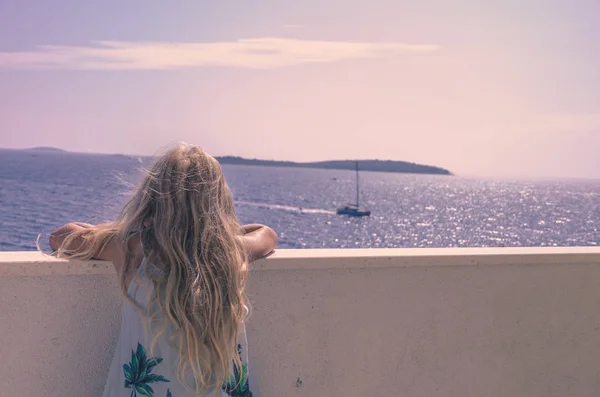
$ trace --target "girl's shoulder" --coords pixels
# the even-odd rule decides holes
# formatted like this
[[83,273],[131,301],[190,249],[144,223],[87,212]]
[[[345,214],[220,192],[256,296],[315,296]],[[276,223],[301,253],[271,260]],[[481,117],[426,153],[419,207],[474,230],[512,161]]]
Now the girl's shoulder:
[[[125,255],[123,241],[115,235],[108,243],[103,251],[104,255],[104,258],[99,258],[110,261],[113,265],[118,275],[121,274],[123,267],[125,267]],[[129,284],[135,273],[138,269],[144,257],[140,238],[138,234],[135,234],[127,239],[127,244],[133,255],[132,260],[132,265],[125,276],[126,278],[126,283]]]

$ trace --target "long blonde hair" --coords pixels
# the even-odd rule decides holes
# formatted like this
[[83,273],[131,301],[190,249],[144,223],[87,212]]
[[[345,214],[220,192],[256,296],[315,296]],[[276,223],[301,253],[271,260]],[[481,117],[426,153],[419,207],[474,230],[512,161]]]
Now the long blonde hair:
[[[136,258],[128,243],[129,231],[140,230],[140,237],[146,261],[159,270],[150,275],[155,291],[145,311],[153,324],[156,318],[163,318],[162,326],[152,329],[152,350],[160,336],[170,329],[168,337],[171,345],[179,354],[177,373],[180,382],[198,394],[211,390],[218,390],[227,379],[232,363],[241,369],[241,363],[235,346],[238,328],[246,315],[248,306],[243,286],[247,275],[247,257],[240,238],[241,228],[235,213],[233,200],[219,163],[197,146],[179,144],[157,159],[115,222],[71,234],[61,246],[66,247],[75,239],[82,238],[89,242],[80,252],[70,252],[61,247],[57,252],[86,260],[95,257],[113,238],[117,239],[125,256],[124,265],[119,275],[123,294],[133,303],[133,299],[127,295],[127,275],[135,274]],[[186,385],[185,376],[192,373],[195,385]]]

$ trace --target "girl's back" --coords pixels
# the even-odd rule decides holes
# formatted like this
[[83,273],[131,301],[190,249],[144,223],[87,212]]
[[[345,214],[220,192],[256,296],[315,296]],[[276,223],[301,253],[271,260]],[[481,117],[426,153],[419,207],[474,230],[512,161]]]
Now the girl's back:
[[[121,314],[121,329],[104,392],[103,397],[129,397],[133,396],[162,397],[195,397],[195,393],[186,388],[178,381],[176,369],[178,354],[169,344],[168,338],[163,334],[154,346],[152,353],[147,349],[152,343],[152,336],[147,332],[148,326],[147,321],[140,311],[146,309],[145,306],[153,292],[153,286],[146,274],[157,270],[144,259],[140,267],[136,278],[132,280],[128,289],[128,295],[133,298],[140,307],[136,307],[130,302],[125,300]],[[223,386],[221,391],[205,395],[212,397],[252,397],[248,382],[247,339],[243,323],[238,332],[238,350],[242,364],[242,371],[234,371],[232,362],[232,371],[229,379]],[[188,384],[194,381],[188,377],[186,380]]]
[[117,270],[125,302],[123,307],[121,332],[104,395],[114,397],[154,396],[159,397],[212,396],[252,396],[247,386],[248,372],[244,321],[248,314],[245,286],[249,263],[268,254],[276,247],[277,235],[264,225],[240,225],[237,219],[233,199],[218,162],[197,146],[181,145],[159,157],[115,221],[99,225],[71,223],[55,230],[50,237],[50,245],[58,254],[83,259],[97,258],[111,261]]

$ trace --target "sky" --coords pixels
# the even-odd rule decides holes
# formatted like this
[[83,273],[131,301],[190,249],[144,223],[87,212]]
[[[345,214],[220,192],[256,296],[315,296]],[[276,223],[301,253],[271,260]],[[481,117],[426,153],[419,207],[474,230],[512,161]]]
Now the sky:
[[600,0],[419,0],[240,0],[196,1],[102,0],[0,0],[0,147],[17,148],[52,146],[83,152],[151,154],[178,140],[201,145],[211,154],[282,160],[376,159],[401,160],[440,166],[464,176],[527,178],[600,178]]

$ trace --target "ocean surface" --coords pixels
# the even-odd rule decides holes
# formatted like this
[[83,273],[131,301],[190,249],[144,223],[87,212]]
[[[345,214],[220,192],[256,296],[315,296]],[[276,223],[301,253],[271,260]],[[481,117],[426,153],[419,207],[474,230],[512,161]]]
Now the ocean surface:
[[[224,165],[223,169],[235,197],[238,214],[242,223],[264,223],[274,228],[280,235],[280,248],[437,247],[530,246],[595,246],[600,244],[600,181],[526,181],[466,179],[458,177],[361,172],[361,203],[370,208],[373,214],[367,218],[351,218],[336,215],[334,209],[355,198],[355,173],[350,171]],[[38,235],[43,248],[52,229],[69,221],[100,222],[112,219],[118,212],[133,184],[139,180],[145,160],[130,156],[0,150],[0,251],[19,250],[35,250]]]

